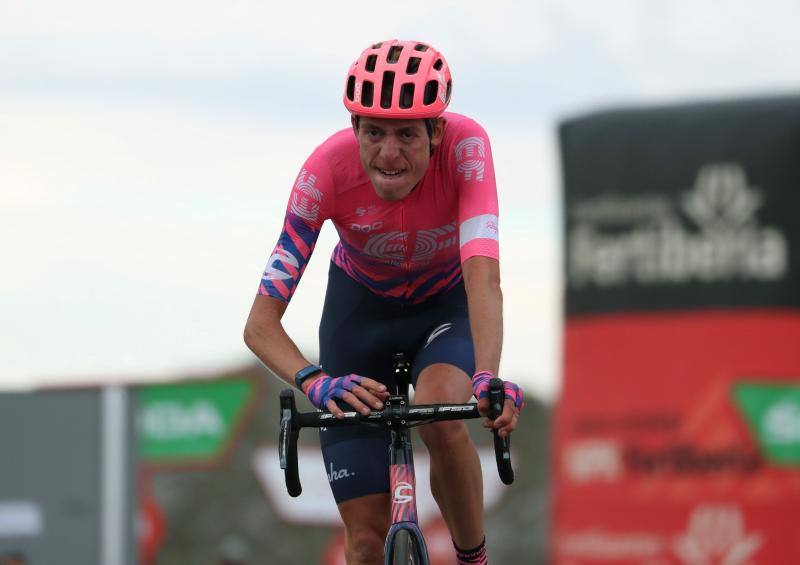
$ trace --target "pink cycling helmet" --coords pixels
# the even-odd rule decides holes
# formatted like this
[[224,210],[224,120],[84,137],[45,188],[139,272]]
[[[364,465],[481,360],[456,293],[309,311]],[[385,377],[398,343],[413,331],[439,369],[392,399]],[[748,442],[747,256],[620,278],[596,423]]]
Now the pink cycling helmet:
[[348,73],[343,101],[346,107],[352,114],[382,118],[434,118],[443,113],[450,101],[452,82],[448,64],[441,54],[429,45],[415,41],[388,40],[375,44],[363,51],[358,59],[352,64]]

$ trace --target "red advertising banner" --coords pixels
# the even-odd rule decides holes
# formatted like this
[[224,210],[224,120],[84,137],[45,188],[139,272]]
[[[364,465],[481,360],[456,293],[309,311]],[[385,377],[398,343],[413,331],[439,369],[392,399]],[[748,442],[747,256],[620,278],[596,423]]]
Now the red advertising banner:
[[565,291],[564,381],[556,412],[553,460],[554,488],[552,565],[787,565],[800,563],[800,231],[795,215],[800,206],[800,98],[770,99],[600,113],[563,123],[560,130],[565,189]]
[[[646,564],[775,564],[800,562],[800,383],[800,314],[751,312],[707,312],[609,317],[570,322],[566,332],[566,351],[581,353],[566,358],[564,402],[558,412],[556,454],[555,564],[574,565],[587,563]],[[764,390],[774,395],[759,409],[751,409],[745,403]],[[776,445],[795,449],[779,460],[770,450]]]

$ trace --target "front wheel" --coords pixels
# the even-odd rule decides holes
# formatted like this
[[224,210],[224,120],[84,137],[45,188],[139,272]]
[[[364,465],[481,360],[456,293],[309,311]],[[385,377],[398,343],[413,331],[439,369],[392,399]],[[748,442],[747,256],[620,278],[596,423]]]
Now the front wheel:
[[423,556],[416,538],[408,530],[402,529],[396,533],[393,544],[391,565],[427,565],[427,559],[423,560]]

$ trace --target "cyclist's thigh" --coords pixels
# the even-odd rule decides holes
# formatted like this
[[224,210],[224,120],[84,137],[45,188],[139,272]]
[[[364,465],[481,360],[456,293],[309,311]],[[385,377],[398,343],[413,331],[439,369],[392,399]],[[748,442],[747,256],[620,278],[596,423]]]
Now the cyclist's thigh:
[[474,374],[474,352],[464,291],[462,285],[454,289],[426,313],[427,323],[416,350],[413,354],[413,363],[412,372],[415,389],[420,375],[427,367],[438,364],[447,364],[456,367],[468,376]]
[[335,500],[339,504],[349,500],[368,495],[389,492],[389,453],[390,435],[387,429],[360,426],[320,429],[320,440],[327,477]]
[[391,322],[395,319],[399,308],[375,295],[366,288],[349,277],[342,269],[331,263],[325,301],[319,329],[320,364],[327,373],[333,376],[340,376],[353,373],[379,380],[389,386],[393,382],[392,355],[395,351]]
[[[395,306],[387,303],[353,280],[339,268],[331,264],[324,309],[320,326],[320,364],[332,376],[355,373],[381,381],[389,386],[393,384],[392,360],[393,347],[390,323],[394,318],[392,310]],[[361,426],[320,429],[320,440],[326,472],[335,499],[338,504],[360,497],[389,491],[389,454],[390,432],[385,428]]]

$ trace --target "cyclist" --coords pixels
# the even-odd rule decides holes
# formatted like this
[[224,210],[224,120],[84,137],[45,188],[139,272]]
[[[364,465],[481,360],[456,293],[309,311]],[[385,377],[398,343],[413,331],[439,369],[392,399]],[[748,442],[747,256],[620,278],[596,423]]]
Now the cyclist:
[[[443,54],[422,42],[389,40],[369,46],[349,68],[343,102],[351,114],[351,127],[333,134],[314,151],[302,167],[290,196],[282,232],[266,267],[245,330],[245,342],[268,368],[303,391],[314,406],[342,416],[338,402],[364,413],[381,408],[393,382],[391,354],[401,349],[411,355],[415,403],[461,403],[476,395],[482,415],[488,413],[487,382],[498,373],[502,340],[502,298],[499,279],[498,208],[491,150],[486,132],[470,118],[445,111],[451,96],[451,74]],[[388,430],[358,426],[320,430],[321,443],[328,479],[345,526],[345,551],[348,564],[380,564],[390,515]],[[483,522],[481,466],[464,422],[441,422],[420,428],[420,436],[431,454],[430,486],[451,534],[460,563],[487,563]],[[306,266],[325,219],[332,220],[340,239],[333,252],[319,333],[320,366],[310,364],[283,329],[280,320]],[[504,436],[514,430],[523,401],[518,385],[505,381],[506,400],[502,416],[483,424]]]

